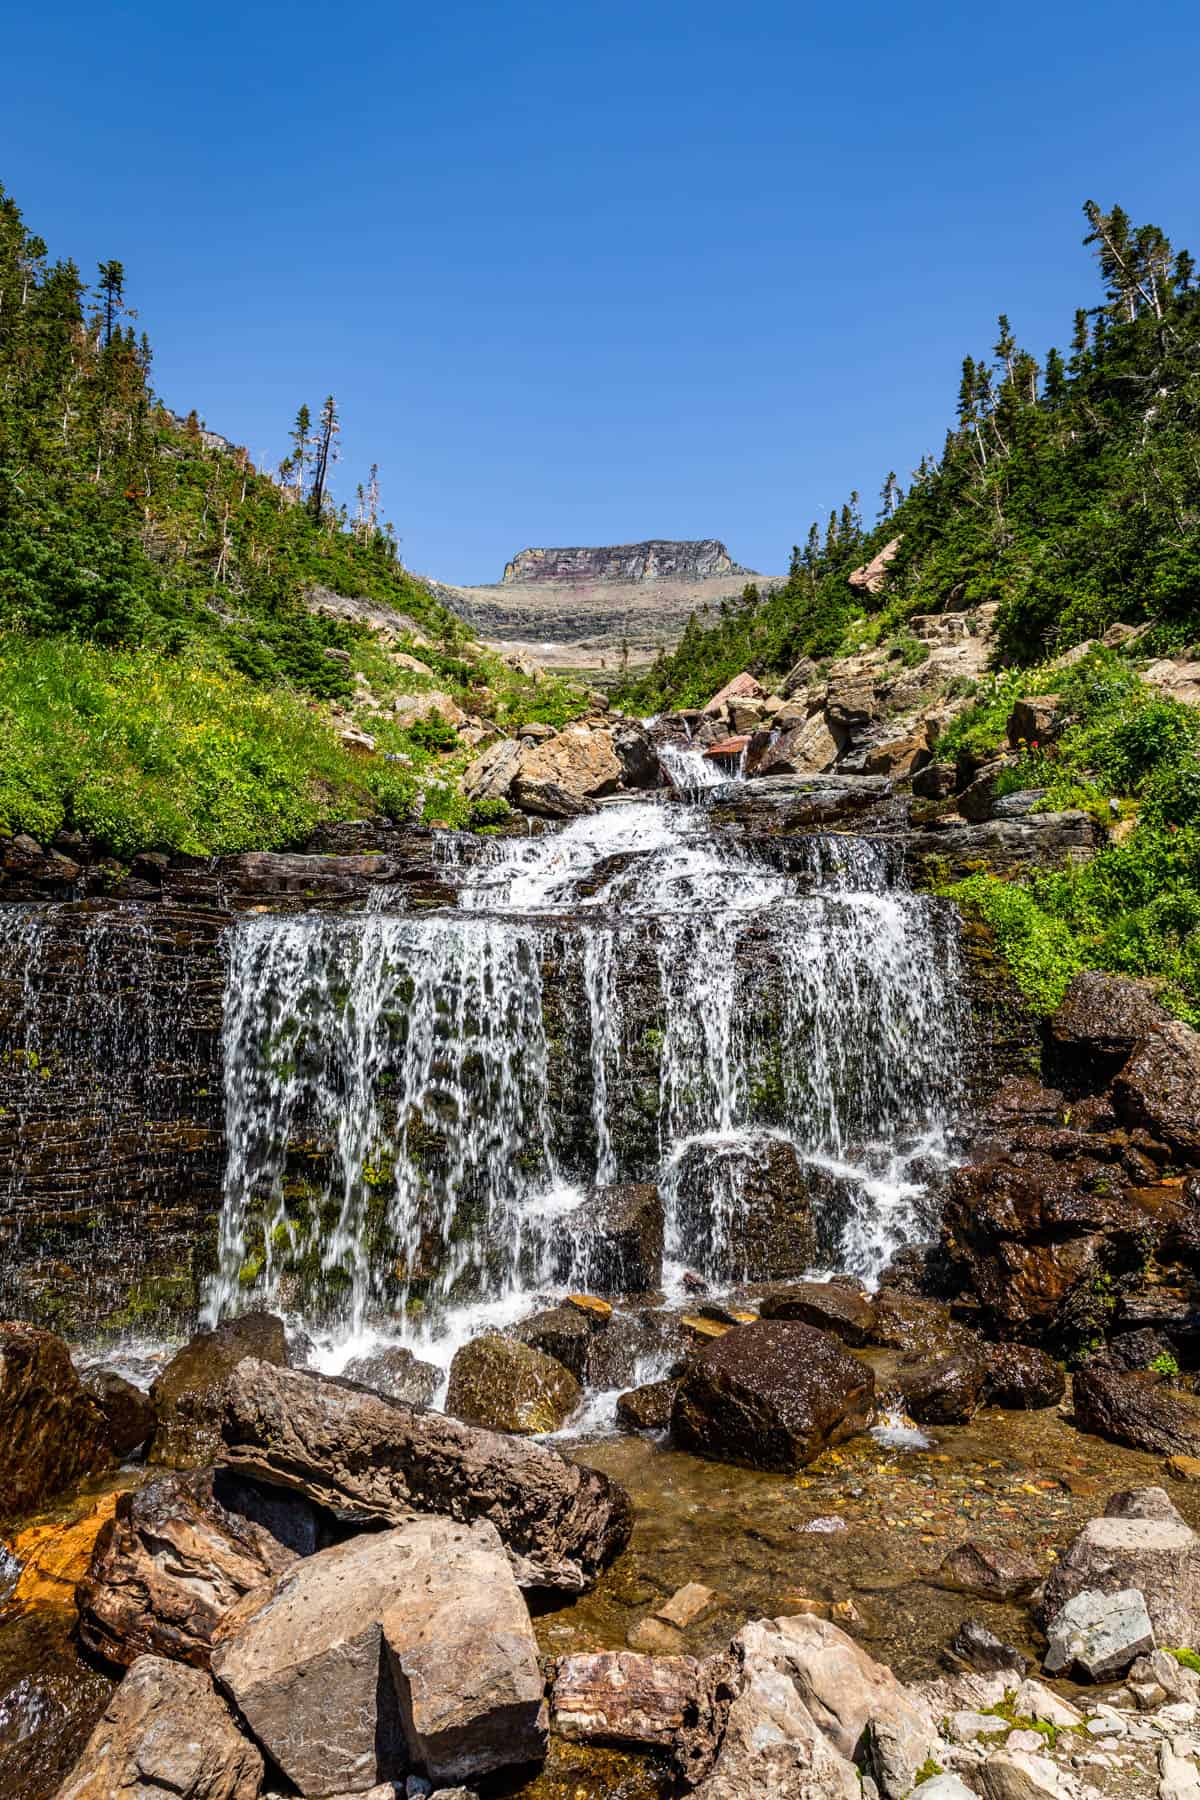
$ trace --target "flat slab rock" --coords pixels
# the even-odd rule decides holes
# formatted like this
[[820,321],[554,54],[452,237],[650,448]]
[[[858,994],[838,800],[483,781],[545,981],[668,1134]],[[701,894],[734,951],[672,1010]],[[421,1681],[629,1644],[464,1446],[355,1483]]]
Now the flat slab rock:
[[1086,1680],[1105,1681],[1120,1675],[1140,1656],[1152,1653],[1156,1646],[1154,1632],[1142,1592],[1129,1588],[1110,1594],[1087,1589],[1071,1598],[1047,1624],[1048,1647],[1044,1667],[1050,1675],[1062,1675],[1077,1670]]
[[419,1517],[391,1531],[363,1535],[299,1562],[269,1588],[249,1597],[222,1625],[212,1664],[215,1678],[276,1764],[304,1796],[321,1797],[351,1792],[419,1770],[436,1782],[472,1778],[511,1764],[540,1760],[545,1751],[546,1709],[532,1626],[494,1528],[482,1520],[470,1525]]
[[261,1752],[239,1731],[226,1703],[215,1693],[209,1675],[199,1670],[154,1656],[143,1656],[135,1661],[92,1734],[73,1773],[60,1788],[55,1800],[180,1800],[257,1800],[265,1770]]
[[304,1494],[343,1521],[367,1525],[403,1521],[415,1511],[439,1513],[462,1522],[485,1516],[497,1527],[520,1586],[583,1592],[627,1544],[632,1528],[632,1506],[626,1491],[600,1473],[572,1463],[552,1449],[405,1406],[331,1378],[247,1360],[239,1364],[226,1386],[223,1428],[226,1463],[258,1479]]

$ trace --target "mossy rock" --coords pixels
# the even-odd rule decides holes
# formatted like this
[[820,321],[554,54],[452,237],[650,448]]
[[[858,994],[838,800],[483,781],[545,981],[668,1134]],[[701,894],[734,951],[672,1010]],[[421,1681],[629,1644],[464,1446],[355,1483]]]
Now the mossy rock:
[[581,1399],[580,1384],[565,1366],[535,1348],[491,1331],[471,1341],[457,1352],[452,1362],[446,1404],[447,1412],[470,1424],[527,1436],[556,1429],[564,1423]]

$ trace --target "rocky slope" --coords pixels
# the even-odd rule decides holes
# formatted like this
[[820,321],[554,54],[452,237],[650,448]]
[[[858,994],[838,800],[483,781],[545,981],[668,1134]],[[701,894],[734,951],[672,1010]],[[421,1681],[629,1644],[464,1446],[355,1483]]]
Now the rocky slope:
[[734,562],[724,544],[715,539],[694,541],[653,540],[633,545],[524,549],[507,564],[500,584],[464,588],[432,582],[436,597],[492,642],[537,644],[541,658],[554,666],[616,671],[624,658],[637,665],[678,639],[692,614],[718,610],[722,602],[738,597],[747,581],[763,590],[774,582]]

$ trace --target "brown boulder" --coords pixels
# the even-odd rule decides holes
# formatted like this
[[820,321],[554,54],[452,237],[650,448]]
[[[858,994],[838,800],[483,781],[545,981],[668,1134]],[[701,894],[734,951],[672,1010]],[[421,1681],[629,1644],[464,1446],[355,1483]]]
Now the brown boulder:
[[213,1493],[214,1473],[210,1469],[185,1476],[165,1476],[119,1498],[115,1516],[101,1531],[88,1568],[76,1590],[81,1639],[87,1648],[112,1663],[130,1665],[146,1653],[207,1668],[216,1627],[245,1594],[265,1584],[296,1561],[296,1555],[267,1530],[221,1505]]
[[1113,1082],[1114,1099],[1122,1116],[1134,1125],[1145,1128],[1188,1162],[1200,1161],[1200,1033],[1178,1020],[1154,1028],[1140,1043]]
[[952,1549],[943,1560],[935,1578],[936,1586],[975,1597],[999,1602],[1028,1599],[1041,1580],[1041,1571],[1030,1558],[1001,1544],[984,1544],[968,1540]]
[[689,1656],[645,1654],[626,1650],[575,1654],[558,1660],[551,1695],[552,1724],[557,1735],[569,1741],[620,1745],[640,1750],[667,1752],[689,1785],[702,1778],[715,1756],[732,1695],[732,1665],[724,1656],[701,1662]]
[[617,1421],[627,1429],[636,1431],[651,1430],[665,1430],[670,1424],[677,1382],[673,1380],[662,1380],[641,1386],[620,1395],[616,1403]]
[[1164,1455],[1200,1455],[1200,1398],[1164,1387],[1155,1377],[1120,1371],[1094,1361],[1076,1373],[1073,1383],[1074,1420],[1081,1429],[1132,1447]]
[[109,1446],[119,1460],[129,1456],[150,1438],[156,1429],[157,1419],[153,1405],[145,1392],[111,1369],[97,1369],[84,1373],[81,1384],[94,1397],[105,1417]]
[[1063,722],[1062,703],[1057,695],[1041,695],[1018,700],[1014,705],[1007,721],[1006,731],[1008,743],[1014,751],[1023,744],[1042,746],[1052,741],[1059,735]]
[[625,1491],[601,1473],[570,1462],[550,1448],[498,1433],[476,1429],[439,1414],[412,1409],[328,1377],[246,1361],[239,1365],[227,1385],[223,1428],[226,1462],[252,1479],[303,1494],[347,1523],[374,1526],[407,1518],[415,1510],[467,1520],[485,1516],[497,1526],[522,1586],[584,1591],[629,1541],[633,1512]]
[[875,1317],[870,1329],[868,1341],[875,1345],[907,1353],[921,1353],[931,1356],[948,1354],[952,1351],[974,1345],[975,1341],[968,1332],[951,1320],[948,1308],[940,1303],[890,1287],[880,1291],[875,1300]]
[[1062,1367],[1045,1352],[1030,1346],[1015,1344],[992,1344],[984,1347],[986,1367],[985,1398],[989,1404],[1013,1410],[1030,1410],[1055,1405],[1064,1397],[1065,1377]]
[[0,1519],[10,1519],[35,1508],[55,1493],[112,1464],[107,1422],[98,1402],[83,1389],[65,1344],[55,1335],[20,1322],[0,1322]]
[[148,1459],[151,1463],[178,1468],[197,1468],[215,1460],[220,1444],[219,1416],[223,1384],[235,1366],[245,1357],[282,1366],[287,1365],[288,1353],[283,1321],[273,1314],[253,1313],[221,1322],[214,1330],[200,1333],[181,1349],[151,1385],[150,1394],[159,1422]]
[[565,1217],[550,1249],[556,1279],[602,1297],[654,1291],[661,1281],[664,1238],[663,1205],[656,1184],[631,1182],[593,1188],[582,1204]]
[[728,702],[736,698],[747,699],[765,699],[766,691],[756,679],[747,672],[742,672],[725,684],[708,702],[702,711],[707,714],[717,711]]
[[430,1406],[441,1384],[441,1372],[435,1365],[419,1360],[407,1346],[391,1344],[382,1346],[349,1362],[343,1371],[343,1378],[358,1383],[390,1398],[412,1405]]
[[848,732],[840,725],[817,712],[793,724],[786,724],[780,714],[781,727],[778,733],[763,732],[761,742],[754,745],[747,759],[746,774],[750,776],[811,775],[824,773],[833,768],[846,744]]
[[672,1434],[682,1447],[716,1459],[787,1471],[803,1467],[825,1448],[867,1428],[875,1392],[873,1372],[828,1335],[796,1321],[764,1320],[727,1332],[689,1362],[676,1392],[672,1415]]
[[986,1369],[980,1347],[970,1345],[946,1355],[931,1357],[917,1351],[902,1359],[897,1374],[897,1385],[910,1415],[921,1424],[962,1424],[970,1420],[982,1402]]
[[804,1282],[766,1294],[759,1302],[759,1315],[765,1319],[795,1319],[832,1334],[851,1347],[859,1347],[868,1342],[876,1317],[875,1303],[858,1288],[846,1281]]
[[902,535],[891,540],[870,560],[850,573],[847,583],[856,591],[873,597],[878,595],[886,584],[887,570],[901,547]]
[[1165,1022],[1167,1015],[1146,983],[1127,977],[1086,970],[1073,978],[1061,1004],[1048,1022],[1049,1046],[1057,1074],[1094,1086],[1104,1085],[1155,1027]]
[[555,1430],[563,1424],[582,1398],[579,1383],[566,1367],[530,1344],[497,1332],[486,1332],[458,1349],[451,1364],[445,1410],[467,1423],[493,1430],[529,1435]]
[[810,1190],[812,1179],[789,1141],[764,1132],[757,1135],[693,1141],[684,1151],[673,1172],[676,1229],[688,1247],[689,1260],[704,1275],[750,1281],[768,1280],[802,1274],[816,1261],[817,1241]]
[[523,743],[508,795],[521,810],[552,818],[570,818],[592,810],[595,798],[617,792],[622,785],[623,767],[609,731],[580,725],[567,728],[555,737],[541,744]]
[[239,1731],[226,1703],[215,1692],[208,1674],[155,1656],[142,1656],[134,1663],[92,1734],[73,1773],[60,1788],[55,1800],[216,1800],[257,1800],[264,1773],[263,1759],[257,1748]]
[[930,761],[930,752],[925,731],[923,729],[900,738],[887,740],[871,747],[866,754],[863,767],[866,773],[880,775],[899,780],[909,777]]

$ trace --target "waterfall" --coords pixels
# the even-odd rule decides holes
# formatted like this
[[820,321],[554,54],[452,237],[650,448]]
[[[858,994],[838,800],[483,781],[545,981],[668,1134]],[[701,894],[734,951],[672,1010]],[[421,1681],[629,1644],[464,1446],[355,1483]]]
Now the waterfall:
[[[961,1076],[965,1030],[956,933],[948,908],[905,891],[888,847],[838,835],[807,839],[799,871],[785,875],[711,827],[702,806],[618,804],[539,836],[446,848],[462,884],[457,910],[408,914],[385,903],[365,915],[242,918],[229,933],[224,1038],[228,1154],[217,1274],[208,1293],[208,1318],[261,1301],[298,1308],[347,1335],[381,1322],[435,1356],[481,1317],[511,1317],[569,1277],[573,1214],[592,1184],[656,1177],[664,1195],[671,1280],[699,1262],[716,1283],[741,1278],[742,1181],[764,1144],[781,1144],[829,1202],[820,1228],[827,1258],[871,1281],[897,1244],[930,1225],[929,1172],[945,1162]],[[711,1149],[724,1169],[702,1231],[689,1227],[678,1172]]]

